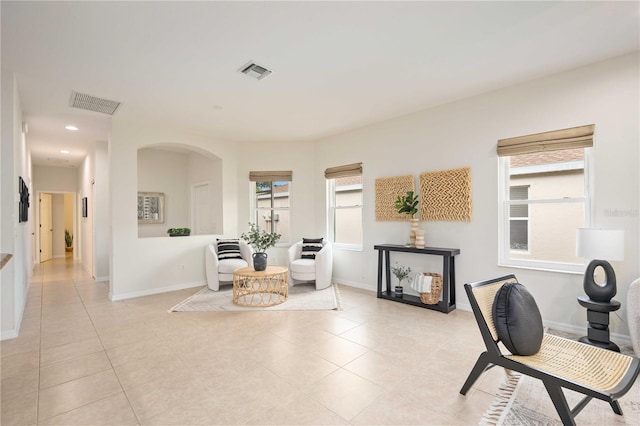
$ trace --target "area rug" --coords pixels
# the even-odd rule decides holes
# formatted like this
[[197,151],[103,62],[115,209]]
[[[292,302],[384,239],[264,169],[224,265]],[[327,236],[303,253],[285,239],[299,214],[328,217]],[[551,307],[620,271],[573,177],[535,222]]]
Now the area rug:
[[316,290],[313,284],[301,284],[289,288],[288,293],[288,299],[283,303],[274,306],[266,307],[245,307],[234,304],[232,300],[232,286],[224,286],[218,291],[212,291],[205,287],[192,296],[181,302],[169,310],[169,312],[190,311],[247,311],[266,310],[277,311],[290,310],[294,311],[311,310],[341,310],[340,296],[338,286],[335,284],[323,290]]
[[[479,424],[485,425],[525,426],[536,425],[563,425],[543,384],[540,380],[514,372],[506,370],[506,377],[499,389],[498,394],[494,402],[484,415]],[[640,421],[640,386],[637,382],[632,389],[623,397],[619,400],[624,416],[619,416],[614,413],[608,403],[594,399],[575,417],[576,425],[638,425]],[[563,389],[570,407],[574,407],[583,397],[583,395],[569,390]]]

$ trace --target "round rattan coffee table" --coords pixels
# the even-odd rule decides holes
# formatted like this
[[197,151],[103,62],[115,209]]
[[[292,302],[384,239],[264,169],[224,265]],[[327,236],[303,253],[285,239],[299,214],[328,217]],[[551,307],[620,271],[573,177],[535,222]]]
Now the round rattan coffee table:
[[288,297],[288,268],[281,266],[267,266],[266,271],[256,271],[251,267],[240,268],[234,271],[233,276],[233,294],[232,299],[235,304],[243,306],[263,307],[276,305],[285,302]]

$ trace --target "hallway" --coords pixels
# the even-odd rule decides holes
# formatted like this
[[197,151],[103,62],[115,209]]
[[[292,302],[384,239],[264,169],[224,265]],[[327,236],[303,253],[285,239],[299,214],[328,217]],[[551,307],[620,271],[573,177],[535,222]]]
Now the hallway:
[[199,290],[191,289],[115,302],[108,301],[108,283],[97,283],[70,258],[40,263],[33,277],[19,338],[2,341],[2,425],[7,425],[266,424],[474,424],[490,404],[502,376],[489,374],[464,398],[457,393],[483,345],[470,312],[455,311],[448,315],[376,299],[373,293],[341,286],[343,311],[269,312],[167,312],[172,306]]

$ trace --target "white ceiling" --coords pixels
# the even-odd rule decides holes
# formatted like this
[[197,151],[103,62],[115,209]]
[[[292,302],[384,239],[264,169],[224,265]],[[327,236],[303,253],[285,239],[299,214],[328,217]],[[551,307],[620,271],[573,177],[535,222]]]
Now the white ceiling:
[[[69,165],[78,165],[91,142],[108,139],[109,119],[107,115],[68,107],[71,90],[123,102],[115,116],[173,124],[230,141],[296,141],[316,139],[448,102],[639,50],[640,2],[134,2],[2,2],[2,68],[15,71],[34,164],[51,164],[46,158],[65,158]],[[274,72],[260,82],[237,71],[251,59]],[[65,124],[74,124],[81,129],[73,133],[64,129]],[[71,154],[60,154],[60,149],[69,149]]]

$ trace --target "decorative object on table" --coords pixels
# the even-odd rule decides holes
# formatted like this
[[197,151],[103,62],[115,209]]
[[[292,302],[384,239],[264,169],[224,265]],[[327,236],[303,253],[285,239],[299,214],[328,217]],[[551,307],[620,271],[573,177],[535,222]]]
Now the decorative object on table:
[[418,248],[424,248],[425,246],[425,239],[424,237],[425,231],[421,229],[417,229],[415,232],[415,247]]
[[420,218],[424,221],[471,221],[472,213],[471,170],[469,167],[456,169],[432,172],[425,172],[420,174],[420,188],[422,200],[421,213]]
[[[618,230],[587,228],[579,228],[577,235],[577,256],[586,259],[592,259],[586,269],[583,283],[585,292],[591,300],[598,302],[608,302],[614,297],[617,291],[616,282],[616,277],[613,269],[609,262],[605,259],[616,261],[624,260],[624,230]],[[598,267],[602,268],[605,276],[604,281],[600,284],[596,282],[595,274]]]
[[406,175],[402,176],[380,178],[376,178],[375,183],[375,221],[407,221],[410,219],[405,213],[399,213],[394,204],[398,196],[407,193],[408,191],[415,190],[415,179],[413,175]]
[[67,252],[71,252],[73,249],[73,235],[69,230],[65,229],[65,251]]
[[404,214],[409,215],[411,224],[410,235],[410,246],[415,246],[415,233],[418,229],[418,225],[419,219],[415,218],[415,215],[418,211],[418,202],[419,204],[418,196],[414,194],[414,191],[407,191],[406,195],[398,195],[394,204],[394,208],[395,207],[399,214]]
[[421,302],[428,305],[433,305],[439,302],[442,294],[443,284],[442,276],[440,274],[426,272],[415,275],[410,287],[419,293]]
[[399,282],[397,286],[395,286],[394,292],[396,297],[403,297],[403,290],[402,281],[408,278],[411,272],[411,268],[406,266],[400,265],[396,262],[394,266],[391,267],[391,271],[398,280]]
[[167,231],[170,237],[186,236],[190,236],[191,229],[189,228],[169,228]]
[[[588,323],[587,336],[581,337],[578,341],[619,352],[619,346],[610,341],[609,322],[610,324],[609,313],[618,310],[621,306],[620,302],[612,299],[617,294],[617,286],[615,273],[609,262],[601,259],[618,260],[624,260],[624,231],[618,230],[587,228],[578,228],[576,256],[588,259],[592,259],[586,269],[583,284],[586,296],[578,296],[578,303],[587,309],[587,319]],[[600,269],[604,272],[604,279],[600,284],[596,278],[596,275]]]
[[260,231],[255,223],[249,223],[250,229],[248,232],[242,234],[241,237],[244,240],[254,249],[253,258],[254,269],[257,271],[264,271],[267,266],[267,255],[266,250],[271,247],[275,246],[281,237],[281,234],[275,233],[268,233],[265,231]]

